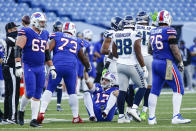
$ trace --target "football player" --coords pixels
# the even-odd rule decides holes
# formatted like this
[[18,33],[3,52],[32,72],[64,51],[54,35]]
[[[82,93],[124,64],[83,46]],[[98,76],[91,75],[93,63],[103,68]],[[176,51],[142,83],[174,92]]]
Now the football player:
[[[32,121],[31,119],[30,126],[35,127],[40,127],[41,125],[36,120],[38,115],[40,103],[40,99],[42,91],[44,86],[45,78],[45,71],[44,67],[45,61],[46,61],[49,67],[52,78],[52,79],[56,79],[56,71],[50,56],[49,46],[47,42],[49,37],[49,32],[43,29],[46,27],[46,18],[44,14],[40,12],[35,12],[37,13],[33,13],[31,17],[32,27],[26,27],[20,28],[22,29],[18,31],[18,37],[16,43],[15,53],[16,69],[16,76],[21,77],[22,77],[23,73],[23,68],[24,70],[24,76],[26,92],[25,93],[22,97],[20,105],[19,116],[19,123],[20,125],[24,125],[24,114],[25,108],[31,98]],[[22,55],[22,61],[24,65],[22,69],[21,57]]]
[[117,98],[119,92],[117,87],[115,86],[114,85],[115,80],[116,80],[114,75],[112,73],[108,72],[106,73],[102,76],[100,84],[98,83],[93,84],[89,78],[88,73],[85,72],[84,75],[85,80],[87,85],[89,89],[89,91],[84,92],[84,103],[87,109],[88,113],[90,117],[89,118],[90,121],[112,121],[113,117],[115,113],[115,110]]
[[[61,107],[62,94],[63,80],[57,85],[56,91],[57,93],[57,106],[56,110],[59,111],[63,111],[63,109]],[[56,21],[53,25],[53,32],[62,32],[63,23],[59,21]]]
[[[181,104],[182,100],[182,96],[184,93],[182,78],[181,79],[180,71],[183,71],[184,68],[183,63],[180,52],[178,47],[177,36],[176,30],[170,26],[172,22],[172,17],[168,11],[164,10],[163,10],[158,13],[158,18],[157,16],[159,26],[156,28],[151,30],[150,35],[149,53],[153,54],[152,71],[152,86],[151,91],[149,97],[149,115],[148,124],[152,125],[157,124],[155,113],[157,101],[157,99],[164,84],[165,83],[166,83],[172,88],[173,92],[173,117],[171,121],[172,124],[190,123],[192,121],[189,119],[185,119],[181,116],[180,111]],[[177,65],[175,64],[178,63]]]
[[112,52],[115,57],[118,57],[117,62],[117,69],[119,80],[119,89],[118,104],[119,114],[118,123],[126,123],[130,122],[125,118],[124,111],[125,98],[130,79],[140,88],[142,88],[142,90],[138,91],[137,92],[135,96],[134,103],[132,107],[127,109],[127,112],[131,115],[138,121],[140,122],[141,120],[137,113],[137,109],[145,93],[146,89],[146,82],[145,77],[146,79],[148,75],[148,71],[144,63],[143,57],[141,53],[141,36],[140,32],[138,32],[134,31],[134,25],[131,21],[133,20],[127,20],[122,22],[124,23],[122,24],[124,28],[125,29],[117,31],[113,33],[113,37],[112,42],[113,40]]
[[78,99],[76,93],[77,73],[77,58],[78,56],[88,72],[92,69],[89,62],[88,59],[84,56],[82,46],[83,48],[83,43],[84,44],[82,40],[76,37],[76,29],[75,24],[71,22],[68,22],[63,24],[62,32],[56,32],[51,35],[50,48],[50,50],[53,50],[53,62],[57,72],[57,77],[54,81],[50,75],[48,86],[44,93],[42,97],[41,104],[40,112],[38,118],[39,123],[42,123],[45,113],[47,107],[51,100],[52,94],[63,77],[66,86],[69,97],[69,103],[73,114],[73,118],[72,123],[83,123],[83,121],[80,117],[78,113],[79,113],[78,104]]
[[[141,33],[142,34],[141,45],[141,50],[144,60],[144,62],[146,66],[149,73],[148,72],[147,85],[148,83],[147,89],[144,96],[144,102],[142,111],[140,115],[140,117],[142,120],[146,120],[146,114],[148,106],[148,99],[151,87],[152,87],[152,59],[153,61],[152,54],[151,56],[148,52],[148,44],[150,32],[150,30],[154,28],[153,26],[149,26],[150,19],[148,14],[144,11],[142,11],[138,13],[136,17],[136,21],[135,30]],[[142,88],[141,88],[138,90],[142,90]]]

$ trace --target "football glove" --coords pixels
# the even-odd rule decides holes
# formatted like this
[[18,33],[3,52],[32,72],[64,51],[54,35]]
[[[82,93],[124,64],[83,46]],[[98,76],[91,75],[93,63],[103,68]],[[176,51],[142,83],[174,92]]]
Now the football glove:
[[102,77],[108,70],[106,68],[102,71]]
[[151,15],[152,21],[156,22],[158,13],[157,12],[156,10],[153,15],[151,11]]
[[52,74],[52,79],[56,79],[57,75],[56,70],[54,66],[50,66],[49,68],[50,70],[51,76]]
[[23,71],[22,67],[21,62],[16,62],[15,67],[16,68],[15,75],[18,77],[22,78],[23,72]]
[[179,66],[177,66],[180,72],[183,72],[184,68],[183,62],[182,61],[177,65]]
[[107,38],[111,38],[113,34],[114,33],[108,32],[110,31],[105,31],[104,33],[104,37]]
[[145,65],[143,68],[142,66],[142,68],[144,75],[143,77],[146,78],[148,77],[148,71]]

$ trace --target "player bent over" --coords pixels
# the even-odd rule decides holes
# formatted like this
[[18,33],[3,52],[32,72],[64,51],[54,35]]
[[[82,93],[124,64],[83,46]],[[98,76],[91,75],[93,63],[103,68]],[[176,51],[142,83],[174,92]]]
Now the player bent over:
[[73,119],[72,123],[83,123],[83,122],[78,113],[79,112],[78,105],[78,99],[76,94],[77,68],[77,58],[79,57],[81,61],[87,70],[90,71],[91,69],[90,64],[87,58],[84,56],[82,48],[84,44],[82,40],[76,37],[76,28],[74,23],[68,22],[63,24],[62,32],[58,32],[52,33],[51,37],[50,46],[50,50],[53,50],[53,62],[56,69],[57,75],[57,79],[53,80],[50,75],[49,79],[48,86],[43,95],[41,100],[41,104],[40,113],[37,119],[39,123],[42,123],[46,109],[51,100],[52,94],[62,79],[62,77],[66,86],[69,97],[69,104],[71,108],[73,115]]
[[90,82],[88,74],[85,71],[84,75],[86,83],[89,89],[89,91],[85,92],[84,95],[84,103],[87,109],[88,113],[90,117],[89,118],[90,121],[112,121],[115,111],[116,106],[117,98],[119,92],[117,87],[113,86],[115,81],[116,80],[114,75],[112,73],[108,72],[103,75],[102,76],[100,85],[99,83],[92,84],[94,83]]
[[[159,27],[156,28],[151,30],[150,35],[149,53],[153,54],[152,71],[152,87],[151,92],[149,96],[149,116],[148,123],[151,125],[157,124],[155,113],[157,101],[158,96],[159,96],[164,83],[167,83],[173,90],[173,117],[171,123],[174,124],[189,123],[192,121],[189,119],[185,119],[181,116],[180,111],[181,104],[182,100],[182,96],[184,93],[183,85],[182,80],[180,73],[184,68],[183,63],[179,49],[177,43],[177,37],[176,39],[177,34],[175,29],[171,27],[170,27],[172,20],[172,18],[169,12],[165,10],[163,10],[158,13],[158,21]],[[177,61],[178,65],[175,65]]]
[[55,68],[50,57],[49,47],[47,42],[49,37],[49,32],[43,29],[46,27],[46,18],[44,14],[40,12],[37,12],[32,14],[31,19],[32,27],[23,27],[18,33],[18,37],[16,43],[15,53],[16,69],[16,76],[21,77],[22,77],[23,73],[23,70],[21,64],[21,55],[22,57],[22,61],[24,64],[24,76],[26,92],[25,93],[22,97],[20,105],[19,116],[19,123],[20,125],[24,125],[24,114],[25,108],[31,98],[32,121],[31,119],[30,126],[34,127],[38,127],[42,126],[38,124],[37,120],[36,120],[38,115],[40,103],[40,99],[42,91],[44,86],[45,80],[45,71],[44,67],[45,61],[46,61],[50,69],[50,72],[52,76],[52,80],[56,78],[56,73]]

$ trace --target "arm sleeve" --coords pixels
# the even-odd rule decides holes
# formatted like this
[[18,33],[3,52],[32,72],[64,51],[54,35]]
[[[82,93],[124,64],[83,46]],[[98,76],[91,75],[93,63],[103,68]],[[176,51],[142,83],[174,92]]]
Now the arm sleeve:
[[169,28],[169,30],[168,28],[166,32],[169,38],[170,34],[171,35],[177,36],[177,33],[175,29],[173,28]]
[[27,36],[27,28],[24,27],[22,28],[18,31],[18,36],[22,36],[23,35]]

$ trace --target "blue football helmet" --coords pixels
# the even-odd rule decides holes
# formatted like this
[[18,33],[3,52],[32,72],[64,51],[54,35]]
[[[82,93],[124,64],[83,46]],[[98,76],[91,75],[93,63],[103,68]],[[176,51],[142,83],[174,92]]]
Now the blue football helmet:
[[62,28],[63,24],[59,21],[56,21],[53,25],[53,31],[56,32],[62,32]]
[[144,11],[142,11],[138,13],[136,17],[136,23],[139,24],[149,24],[150,19],[148,14]]
[[122,21],[124,20],[122,18],[117,16],[118,17],[113,17],[111,20],[111,29],[116,30],[114,31],[121,30],[123,29]]
[[134,28],[135,26],[135,21],[132,16],[128,15],[129,16],[125,16],[125,18],[123,20],[123,27],[126,28],[126,27],[130,28]]

